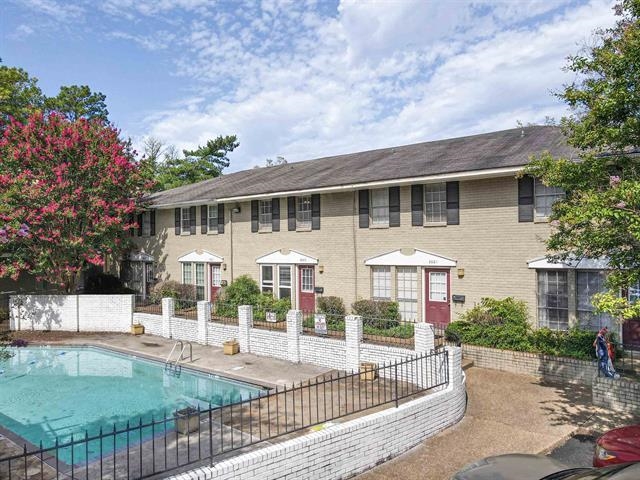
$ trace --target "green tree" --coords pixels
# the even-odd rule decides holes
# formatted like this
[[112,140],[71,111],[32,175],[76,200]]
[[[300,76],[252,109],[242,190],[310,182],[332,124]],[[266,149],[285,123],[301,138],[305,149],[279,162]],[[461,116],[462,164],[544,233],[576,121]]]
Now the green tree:
[[597,43],[580,54],[570,57],[567,69],[576,75],[576,80],[557,94],[571,107],[571,115],[562,119],[561,124],[570,144],[578,150],[579,159],[556,159],[547,154],[537,158],[527,167],[526,172],[542,179],[545,184],[561,187],[567,192],[566,198],[554,205],[551,220],[553,229],[546,246],[554,258],[562,260],[586,257],[608,259],[611,270],[608,280],[609,291],[596,297],[595,304],[599,309],[624,319],[640,316],[640,302],[630,303],[619,295],[620,289],[626,290],[637,284],[640,279],[640,166],[636,152],[640,146],[640,0],[624,0],[614,8],[619,19],[613,28],[596,31]]
[[159,189],[164,190],[198,182],[220,176],[224,168],[228,167],[230,162],[228,154],[238,147],[239,143],[235,135],[225,136],[220,135],[216,139],[207,141],[206,146],[200,146],[194,150],[183,150],[184,158],[180,158],[173,149],[168,148],[165,152],[164,162],[158,166],[158,173],[156,178]]
[[105,102],[106,96],[100,92],[92,92],[89,86],[85,85],[73,85],[71,86],[62,86],[57,96],[44,99],[44,104],[47,111],[61,114],[73,121],[83,118],[87,119],[94,118],[98,118],[104,121],[108,121],[108,111]]
[[11,67],[0,65],[0,120],[7,121],[10,116],[19,122],[24,122],[32,112],[43,108],[45,98],[37,84],[37,79],[29,76],[27,72],[21,68]]

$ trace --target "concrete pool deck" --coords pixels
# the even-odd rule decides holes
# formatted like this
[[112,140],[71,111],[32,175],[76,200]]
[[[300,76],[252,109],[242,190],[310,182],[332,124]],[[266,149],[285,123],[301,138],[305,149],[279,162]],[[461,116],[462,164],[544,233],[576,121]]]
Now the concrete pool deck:
[[[332,369],[306,364],[299,364],[273,358],[244,353],[233,355],[223,355],[223,348],[193,344],[193,363],[186,359],[182,363],[184,367],[198,369],[206,372],[219,374],[226,377],[244,381],[271,388],[293,385],[329,373]],[[124,353],[145,356],[158,361],[164,362],[175,344],[175,340],[146,334],[137,336],[129,334],[105,333],[76,333],[58,332],[48,335],[42,332],[30,332],[22,331],[16,333],[14,337],[26,339],[30,345],[76,345],[101,346]]]

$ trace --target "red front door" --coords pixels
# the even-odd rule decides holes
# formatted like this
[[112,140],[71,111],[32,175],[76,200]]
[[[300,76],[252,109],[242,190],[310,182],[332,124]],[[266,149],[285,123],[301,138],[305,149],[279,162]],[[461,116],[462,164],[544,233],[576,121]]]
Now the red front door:
[[437,270],[427,269],[425,272],[425,320],[427,323],[442,324],[448,324],[450,320],[449,270]]
[[210,271],[210,282],[211,288],[210,297],[210,301],[213,302],[216,300],[220,289],[221,277],[220,264],[211,264]]
[[315,312],[315,274],[313,266],[299,266],[299,273],[298,286],[299,310],[305,312]]

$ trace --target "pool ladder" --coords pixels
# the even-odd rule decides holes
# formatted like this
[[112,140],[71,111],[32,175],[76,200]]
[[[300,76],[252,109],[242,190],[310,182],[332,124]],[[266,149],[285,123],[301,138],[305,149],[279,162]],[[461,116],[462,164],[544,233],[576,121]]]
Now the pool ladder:
[[[190,362],[193,362],[193,355],[192,346],[191,342],[186,341],[186,345],[182,340],[176,341],[167,358],[165,362],[165,370],[166,372],[175,376],[180,376],[181,372],[182,366],[180,362],[186,358],[186,350],[188,346],[189,351],[189,355],[188,357]],[[174,359],[174,352],[179,352],[179,355]],[[180,347],[178,350],[178,346]]]

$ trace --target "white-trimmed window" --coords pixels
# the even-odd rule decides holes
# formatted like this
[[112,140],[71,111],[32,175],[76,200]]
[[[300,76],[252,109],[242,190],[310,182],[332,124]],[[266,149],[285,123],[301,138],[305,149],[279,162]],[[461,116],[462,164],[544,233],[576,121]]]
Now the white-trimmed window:
[[292,267],[289,265],[280,265],[278,268],[278,291],[279,293],[278,298],[291,298],[292,280],[292,274],[291,276]]
[[391,268],[388,266],[376,266],[372,268],[372,299],[377,300],[391,300]]
[[182,208],[181,209],[181,233],[186,234],[190,233],[191,226],[190,209],[189,207],[184,207]]
[[310,267],[302,267],[301,270],[301,288],[302,292],[310,293],[314,293],[314,269]]
[[565,193],[561,188],[548,186],[544,185],[537,177],[534,181],[535,205],[535,217],[538,219],[543,219],[548,218],[551,214],[553,204],[564,197]]
[[424,189],[425,217],[425,222],[428,224],[439,224],[446,223],[447,219],[446,198],[446,185],[445,181],[440,183],[425,184]]
[[151,212],[149,211],[144,211],[142,214],[142,226],[141,224],[142,232],[142,236],[147,237],[151,236]]
[[418,315],[417,302],[418,298],[417,275],[417,267],[397,267],[396,271],[397,277],[397,300],[401,317],[405,321],[417,321]]
[[221,285],[221,269],[219,264],[215,264],[211,265],[211,286],[214,287],[220,287]]
[[379,189],[371,189],[371,223],[375,226],[388,226],[389,222],[389,193],[387,188],[383,188]]
[[196,300],[205,300],[205,263],[195,263],[195,278],[196,296]]
[[538,322],[540,327],[546,327],[556,330],[564,330],[568,329],[568,280],[566,271],[546,271],[538,271]]
[[612,320],[609,314],[603,313],[596,313],[592,303],[592,298],[594,294],[606,291],[605,285],[606,273],[603,271],[577,271],[576,276],[577,314],[579,326],[585,329],[598,330],[605,326],[612,327]]
[[272,226],[272,202],[269,198],[269,200],[259,200],[259,230],[271,230]]
[[261,265],[261,289],[262,293],[269,293],[273,294],[274,284],[273,269],[273,265]]
[[311,196],[301,196],[296,198],[296,229],[311,229],[312,223],[312,213]]
[[215,204],[211,205],[208,205],[207,210],[207,219],[208,227],[207,231],[210,233],[217,233],[218,229],[218,206]]
[[186,285],[190,285],[193,284],[193,273],[192,264],[190,263],[182,263],[182,283]]

